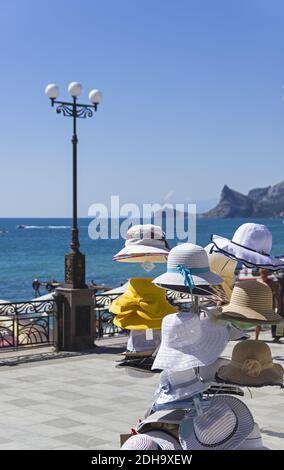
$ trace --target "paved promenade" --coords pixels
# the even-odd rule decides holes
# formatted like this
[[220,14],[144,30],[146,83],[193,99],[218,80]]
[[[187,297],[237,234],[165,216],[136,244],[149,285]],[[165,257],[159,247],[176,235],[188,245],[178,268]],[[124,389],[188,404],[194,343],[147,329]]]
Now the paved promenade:
[[[1,393],[0,412],[0,449],[119,449],[119,434],[128,431],[144,413],[150,404],[159,379],[158,374],[154,376],[138,373],[139,377],[123,369],[115,369],[115,363],[118,359],[117,353],[123,349],[122,339],[105,341],[100,341],[95,353],[70,357],[18,364],[13,359],[9,364],[0,366],[0,389]],[[284,390],[277,387],[265,387],[263,388],[246,390],[244,399],[260,426],[265,444],[273,449],[284,449]],[[268,342],[272,349],[275,359],[284,365],[284,344],[275,344]],[[227,347],[224,355],[230,354],[234,342]],[[261,333],[261,339],[270,338],[270,333]]]

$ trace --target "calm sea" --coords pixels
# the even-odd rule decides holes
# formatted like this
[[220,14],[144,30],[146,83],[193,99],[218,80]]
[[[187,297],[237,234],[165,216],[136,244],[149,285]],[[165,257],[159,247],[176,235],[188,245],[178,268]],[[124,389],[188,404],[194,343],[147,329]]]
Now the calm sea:
[[[50,281],[52,278],[62,282],[64,273],[64,255],[69,249],[71,219],[1,219],[0,221],[0,232],[6,229],[7,233],[0,233],[0,299],[15,300],[33,299],[34,293],[32,286],[33,279],[37,278],[41,281]],[[90,219],[79,219],[81,251],[86,254],[87,274],[87,282],[93,280],[98,284],[104,284],[111,287],[116,287],[131,277],[147,275],[140,265],[129,263],[118,263],[112,261],[112,256],[124,246],[124,240],[91,240],[88,235],[88,227],[91,221]],[[199,219],[197,223],[197,244],[204,246],[210,242],[210,234],[214,233],[227,237],[231,237],[237,227],[249,219]],[[263,223],[269,227],[273,235],[273,254],[284,255],[284,226],[281,219],[250,219],[251,222]],[[157,265],[155,269],[151,272],[151,276],[160,274],[165,269],[164,265]],[[16,227],[23,224],[28,228],[22,229]],[[170,241],[171,248],[175,245],[177,241]],[[42,287],[41,294],[45,294],[46,290]]]

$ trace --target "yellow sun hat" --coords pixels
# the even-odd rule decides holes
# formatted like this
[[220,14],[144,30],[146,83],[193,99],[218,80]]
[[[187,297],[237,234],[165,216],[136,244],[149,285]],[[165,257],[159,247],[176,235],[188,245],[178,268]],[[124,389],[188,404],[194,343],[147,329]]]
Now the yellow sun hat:
[[212,247],[214,247],[213,242],[205,247],[205,249],[208,255],[209,266],[212,272],[222,277],[224,281],[221,285],[229,303],[230,300],[235,280],[235,270],[238,262],[227,257],[223,254],[219,252],[212,251]]
[[162,319],[168,314],[177,312],[177,309],[168,302],[166,296],[166,290],[158,287],[152,283],[152,278],[132,278],[128,284],[126,292],[113,301],[108,310],[116,315],[112,323],[124,329],[136,330],[155,329],[161,329]]

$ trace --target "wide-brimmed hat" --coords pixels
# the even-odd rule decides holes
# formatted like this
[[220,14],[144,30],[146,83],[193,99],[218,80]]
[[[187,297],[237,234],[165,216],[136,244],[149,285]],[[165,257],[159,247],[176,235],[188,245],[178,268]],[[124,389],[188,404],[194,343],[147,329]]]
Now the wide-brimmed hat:
[[209,269],[208,258],[206,251],[200,246],[189,243],[186,243],[175,246],[169,253],[167,264],[167,272],[154,279],[154,283],[161,286],[170,286],[174,289],[174,286],[184,286],[191,291],[195,286],[220,284],[223,280],[221,277],[215,274]]
[[133,225],[128,231],[126,236],[125,247],[116,254],[113,258],[114,261],[143,263],[149,261],[153,263],[165,263],[170,249],[166,239],[165,234],[160,227],[152,224],[146,224],[144,225]]
[[258,423],[254,423],[254,426],[252,431],[249,435],[245,440],[236,450],[272,450],[267,447],[265,447],[263,443]]
[[173,410],[165,410],[157,411],[151,414],[137,425],[136,430],[139,432],[146,432],[151,429],[152,426],[162,425],[180,425],[185,415],[185,410],[181,409],[175,409]]
[[221,313],[216,315],[219,319],[232,320],[237,320],[243,323],[247,322],[257,324],[276,324],[282,321],[281,317],[273,309],[273,296],[272,291],[268,285],[260,281],[254,280],[250,280],[248,281],[241,281],[236,283],[233,290],[230,303],[224,306]]
[[270,254],[272,246],[272,235],[269,229],[265,225],[252,223],[245,223],[238,228],[234,234],[232,240],[213,234],[211,238],[216,250],[221,252],[227,256],[241,262],[249,267],[253,266],[264,267],[274,270],[284,267],[284,260],[274,257]]
[[231,450],[235,449],[241,445],[251,432],[254,426],[254,421],[251,413],[247,406],[242,401],[235,397],[224,395],[212,398],[209,408],[203,414],[192,417],[189,416],[184,419],[180,426],[180,442],[183,449],[190,450]]
[[160,383],[158,388],[155,394],[155,403],[159,405],[160,404],[169,403],[175,401],[181,400],[185,400],[190,398],[197,394],[201,394],[203,391],[207,390],[210,386],[210,382],[203,382],[197,377],[195,371],[192,369],[180,371],[172,370],[163,371],[160,375]]
[[152,283],[152,279],[148,278],[134,278],[129,281],[126,292],[113,301],[109,309],[115,316],[113,323],[118,326],[124,329],[142,330],[143,329],[160,329],[162,320],[165,315],[176,312],[178,310],[169,303],[167,302],[165,290],[158,287]]
[[153,430],[146,433],[136,434],[132,436],[125,442],[121,448],[123,450],[141,450],[139,451],[148,450],[181,450],[181,447],[177,439],[172,435],[164,431],[157,430]]
[[228,342],[229,336],[229,327],[225,326],[222,322],[217,322],[210,317],[206,317],[201,320],[198,315],[189,311],[185,311],[172,315],[168,315],[163,319],[162,326],[162,337],[161,344],[152,367],[152,369],[161,369],[186,370],[192,368],[211,364],[219,357]]
[[270,348],[265,342],[258,340],[245,340],[235,345],[232,354],[232,358],[229,364],[220,367],[217,372],[217,378],[223,381],[239,385],[248,386],[283,385],[283,378],[284,370],[282,366],[273,362]]

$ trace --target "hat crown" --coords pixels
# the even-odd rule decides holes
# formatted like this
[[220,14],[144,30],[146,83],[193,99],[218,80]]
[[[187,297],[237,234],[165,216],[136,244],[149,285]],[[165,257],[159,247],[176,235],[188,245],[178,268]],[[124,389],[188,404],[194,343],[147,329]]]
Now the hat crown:
[[169,252],[165,234],[161,228],[161,227],[151,224],[145,224],[143,225],[134,225],[127,231],[125,243],[125,247],[132,245],[139,245],[148,246],[165,249],[167,249]]
[[230,304],[232,306],[249,308],[265,314],[273,309],[273,303],[272,292],[269,286],[262,282],[255,280],[251,280],[247,281],[241,281],[236,283],[233,289]]
[[231,241],[242,246],[253,250],[261,253],[269,255],[271,251],[272,245],[272,235],[269,229],[265,225],[259,224],[249,223],[245,223],[240,226],[236,231]]
[[138,240],[142,238],[147,239],[152,239],[154,238],[159,239],[163,239],[165,238],[165,234],[161,228],[159,226],[151,224],[145,224],[141,225],[135,225],[130,227],[126,235],[126,239],[134,239]]
[[190,243],[186,243],[175,246],[169,253],[167,264],[168,268],[175,268],[179,265],[182,265],[188,268],[208,268],[209,271],[208,257],[205,249],[197,245]]
[[166,290],[161,288],[157,286],[153,283],[151,278],[131,278],[128,283],[127,289],[125,294],[134,298],[138,300],[141,299],[146,302],[147,300],[152,298],[157,301],[160,299],[166,300]]
[[248,360],[253,360],[258,361],[261,365],[265,365],[271,363],[272,363],[272,358],[271,351],[268,345],[264,342],[257,340],[246,340],[238,343],[234,348],[232,354],[232,361],[239,363],[244,363]]
[[188,311],[175,314],[171,314],[166,316],[163,321],[162,326],[162,342],[167,346],[177,348],[179,349],[183,347],[188,345],[189,341],[188,335],[190,325],[194,330],[199,320],[198,316]]
[[213,447],[225,442],[231,438],[237,428],[238,421],[236,415],[226,402],[217,402],[206,412],[200,416],[195,417],[193,422],[194,432],[197,439],[203,446]]
[[160,380],[160,384],[163,388],[171,390],[175,389],[187,384],[192,381],[199,382],[199,381],[193,369],[189,369],[191,370],[179,371],[164,371],[161,373]]

